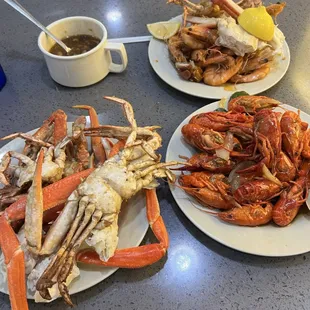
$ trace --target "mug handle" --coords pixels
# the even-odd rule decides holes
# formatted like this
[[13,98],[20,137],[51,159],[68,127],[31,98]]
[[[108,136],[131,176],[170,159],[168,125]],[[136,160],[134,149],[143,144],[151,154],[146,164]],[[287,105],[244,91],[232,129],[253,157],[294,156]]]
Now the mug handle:
[[116,64],[112,62],[111,63],[109,67],[109,71],[111,72],[118,73],[122,72],[126,69],[128,62],[128,60],[126,50],[124,44],[120,43],[107,42],[107,43],[105,47],[106,50],[113,51],[117,52],[120,56],[122,61],[122,64]]

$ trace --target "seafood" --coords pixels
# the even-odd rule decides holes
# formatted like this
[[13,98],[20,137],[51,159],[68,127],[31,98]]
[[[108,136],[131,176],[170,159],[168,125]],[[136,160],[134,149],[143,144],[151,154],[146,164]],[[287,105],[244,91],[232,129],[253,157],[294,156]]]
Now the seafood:
[[310,159],[310,130],[308,129],[304,134],[303,140],[302,144],[303,142],[302,156],[307,159]]
[[181,76],[186,80],[194,81],[198,82],[202,80],[203,78],[203,71],[200,67],[196,66],[192,61],[188,63],[176,63],[176,67],[178,71],[180,76]]
[[[120,266],[126,268],[139,268],[153,263],[164,256],[169,245],[169,240],[165,225],[161,216],[155,190],[158,185],[156,178],[166,177],[174,183],[175,177],[168,168],[181,163],[177,162],[160,163],[161,156],[155,152],[161,145],[161,136],[156,132],[157,126],[144,127],[138,127],[130,104],[124,100],[113,97],[105,97],[122,105],[130,127],[107,126],[96,126],[86,130],[90,135],[99,137],[103,136],[127,138],[112,146],[111,153],[106,161],[95,168],[88,169],[71,175],[42,189],[44,154],[45,149],[41,148],[34,172],[33,181],[28,196],[23,197],[6,209],[0,218],[0,244],[8,266],[7,271],[10,296],[13,309],[27,309],[25,286],[25,261],[23,253],[34,259],[34,266],[39,269],[35,272],[30,272],[27,284],[36,289],[43,299],[48,300],[52,298],[51,293],[56,285],[61,295],[69,305],[73,305],[67,288],[68,284],[77,271],[75,264],[76,259],[88,263],[92,263],[104,266]],[[146,188],[147,208],[147,216],[151,227],[158,240],[157,244],[151,244],[135,248],[116,250],[118,242],[118,226],[117,222],[122,202],[128,200],[143,188]],[[25,239],[26,245],[21,245],[9,223],[25,218]],[[42,223],[57,218],[49,228],[42,244]],[[90,246],[94,248],[78,254],[80,246],[84,240]],[[44,215],[43,210],[54,210],[54,214]],[[64,208],[60,214],[55,214],[55,210],[59,211],[65,201]],[[82,119],[75,124],[85,123]],[[36,260],[41,256],[44,260]]]
[[277,113],[270,110],[271,109],[265,109],[267,110],[262,110],[255,114],[254,121],[254,128],[257,138],[258,144],[258,148],[262,154],[265,158],[267,167],[274,167],[277,159],[280,154],[281,150],[282,143],[281,134],[281,129],[280,124]]
[[[95,157],[99,163],[104,163],[105,159],[106,161],[106,156],[104,148],[100,137],[91,137],[91,143],[93,151],[95,155]],[[77,106],[73,106],[73,108],[84,109],[86,109],[89,113],[90,118],[92,127],[96,127],[99,126],[99,123],[97,114],[94,108],[90,106],[84,105],[75,105]]]
[[212,4],[212,2],[205,0],[199,1],[201,2],[197,4],[188,0],[168,0],[168,3],[171,3],[183,6],[186,10],[188,15],[189,14],[190,14],[194,16],[207,16],[218,13],[219,11],[219,7]]
[[[310,131],[307,123],[302,121],[299,114],[292,111],[277,112],[273,110],[282,103],[266,96],[252,96],[237,92],[228,103],[228,112],[221,112],[217,111],[197,114],[190,119],[189,123],[184,125],[182,129],[182,135],[187,142],[202,151],[186,159],[189,165],[176,169],[183,172],[178,179],[181,188],[187,193],[195,198],[202,206],[196,206],[199,210],[213,215],[225,222],[243,226],[254,226],[265,225],[271,221],[280,226],[287,226],[293,221],[308,196],[309,174],[310,167],[309,160]],[[234,150],[224,142],[229,134],[238,139],[238,150]],[[211,212],[207,208],[219,209],[219,212]]]
[[276,160],[275,167],[276,177],[282,182],[288,182],[295,179],[296,174],[297,170],[296,166],[292,163],[288,156],[283,152],[281,151],[277,159]]
[[52,113],[48,119],[44,121],[42,126],[33,134],[31,141],[27,141],[22,154],[27,156],[31,159],[35,159],[37,154],[40,149],[40,145],[33,145],[34,138],[43,141],[49,142],[55,146],[67,135],[67,117],[64,111],[59,109]]
[[[183,25],[179,30],[177,34],[170,38],[167,42],[169,53],[181,78],[198,83],[202,81],[207,85],[218,86],[228,83],[249,83],[263,79],[268,75],[275,62],[275,55],[281,55],[285,38],[282,32],[274,25],[271,18],[271,23],[274,27],[274,34],[271,41],[264,41],[246,31],[238,22],[238,16],[244,12],[244,9],[258,7],[262,5],[262,0],[244,0],[236,3],[232,0],[202,0],[198,3],[194,3],[189,0],[169,0],[168,3],[172,3],[183,7]],[[266,7],[268,17],[268,13],[275,18],[281,13],[286,4],[284,3],[276,3]]]
[[[217,132],[213,130],[207,129],[197,124],[186,124],[182,129],[182,133],[186,141],[190,144],[198,148],[203,151],[212,152],[221,147],[224,143],[226,134],[224,133]],[[234,137],[233,146],[233,150],[241,150],[242,147],[239,141]]]
[[196,65],[200,67],[200,68],[204,68],[211,64],[213,64],[217,63],[218,64],[227,61],[227,55],[222,53],[218,50],[213,50],[209,49],[211,50],[194,50],[191,55],[192,60],[196,63]]
[[309,163],[306,162],[299,173],[299,176],[292,186],[287,189],[281,194],[280,198],[275,205],[273,209],[273,220],[277,225],[282,226],[286,226],[291,223],[298,213],[300,208],[307,198],[308,194],[308,188],[307,183],[309,167]]
[[243,62],[242,58],[238,57],[235,60],[232,56],[227,56],[226,60],[219,65],[217,65],[213,64],[207,67],[203,74],[203,79],[205,84],[211,85],[213,86],[217,86],[221,85],[225,83],[229,80],[239,71],[241,67]]
[[300,156],[303,149],[303,134],[304,132],[302,127],[302,123],[299,115],[291,111],[286,111],[282,116],[280,124],[281,126],[283,146],[284,149],[297,168],[299,166]]
[[270,66],[273,60],[273,50],[269,47],[263,48],[265,49],[260,50],[255,53],[247,55],[247,57],[245,57],[243,65],[240,71],[239,70],[239,74],[247,74],[251,73],[251,72],[261,68],[268,64]]
[[240,7],[244,9],[249,8],[258,7],[262,5],[263,4],[261,0],[243,0],[237,3]]
[[244,112],[253,114],[263,109],[268,109],[273,108],[278,106],[282,103],[274,99],[264,96],[239,96],[229,101],[228,108],[229,111],[242,112],[240,113]]
[[216,156],[207,154],[205,153],[197,153],[187,160],[188,165],[174,170],[193,171],[197,171],[204,170],[213,172],[218,173],[228,173],[232,170],[234,163],[225,160]]
[[[5,207],[17,200],[22,195],[27,191],[31,184],[33,174],[35,165],[34,162],[39,151],[43,146],[49,150],[45,153],[44,166],[44,182],[50,183],[60,179],[64,161],[66,156],[63,149],[62,140],[66,137],[67,131],[66,115],[63,110],[58,110],[53,113],[33,135],[22,133],[14,133],[0,139],[2,140],[20,138],[24,139],[26,143],[22,153],[12,152],[7,152],[2,158],[0,166],[0,180],[4,187],[0,191],[0,202],[1,208]],[[12,164],[12,158],[18,159],[19,163],[16,165]]]
[[182,46],[183,48],[185,44],[182,39],[179,35],[176,35],[168,39],[168,48],[170,52],[170,55],[173,61],[177,63],[187,63],[187,59],[184,54],[184,53],[181,48]]
[[66,155],[67,155],[65,163],[64,172],[63,171],[64,176],[67,176],[88,168],[90,163],[90,154],[89,154],[87,141],[83,131],[84,131],[86,123],[86,118],[83,116],[79,116],[72,125],[72,137],[66,149]]
[[205,206],[225,210],[232,209],[235,205],[233,200],[229,193],[227,194],[229,187],[223,180],[225,180],[225,176],[216,174],[214,175],[207,172],[194,172],[190,175],[184,175],[180,176],[179,181],[182,189],[189,194],[193,196]]
[[281,192],[281,187],[277,184],[269,180],[264,179],[266,180],[257,180],[251,181],[240,186],[234,193],[234,198],[240,203],[251,203],[268,200],[274,197]]
[[267,76],[270,71],[270,68],[268,64],[267,64],[255,70],[250,73],[241,75],[242,74],[237,74],[233,76],[230,80],[231,82],[236,83],[248,83],[263,79],[263,78]]
[[272,214],[273,207],[271,203],[266,203],[264,204],[260,204],[246,205],[239,208],[234,208],[230,210],[222,212],[216,214],[221,220],[232,224],[236,224],[242,226],[260,226],[269,223],[273,217],[273,212]]
[[197,124],[203,127],[217,131],[224,132],[228,130],[232,127],[241,127],[252,128],[254,119],[253,116],[248,115],[239,113],[235,113],[229,112],[230,113],[222,112],[206,112],[208,113],[203,113],[196,115],[190,120],[189,124]]
[[[4,187],[0,191],[0,206],[3,208],[16,201],[23,195],[27,193],[32,181],[35,168],[35,160],[39,151],[44,146],[45,152],[42,171],[42,180],[44,186],[51,183],[56,182],[63,177],[89,168],[90,162],[87,142],[83,132],[86,122],[85,116],[78,117],[72,125],[72,137],[67,136],[67,116],[63,110],[58,110],[53,113],[33,135],[27,134],[20,132],[12,134],[0,139],[3,140],[21,138],[25,140],[25,146],[22,153],[11,151],[7,152],[2,158],[0,166],[0,180]],[[13,163],[17,158],[18,164]],[[92,118],[93,119],[97,117],[96,113]]]
[[[155,177],[165,177],[172,178],[171,174],[165,167],[179,164],[178,162],[162,163],[157,162],[160,158],[155,152],[161,144],[160,136],[154,132],[152,138],[148,141],[136,141],[136,124],[131,106],[128,102],[112,97],[105,98],[121,103],[133,130],[128,137],[123,151],[108,160],[98,168],[71,194],[65,207],[54,226],[49,231],[45,239],[45,243],[50,244],[50,248],[54,250],[61,240],[65,237],[64,241],[53,259],[36,284],[37,289],[43,298],[50,299],[48,290],[56,281],[60,292],[68,304],[72,305],[66,286],[66,280],[74,263],[74,258],[82,242],[86,240],[87,244],[94,247],[101,260],[106,261],[114,254],[118,242],[117,233],[118,229],[117,221],[122,201],[130,198],[144,187],[155,187],[152,183]],[[43,247],[42,252],[47,254],[50,250]],[[74,209],[73,217],[68,215],[69,209],[71,214]],[[143,160],[139,161],[142,156]],[[58,234],[54,234],[56,230]]]

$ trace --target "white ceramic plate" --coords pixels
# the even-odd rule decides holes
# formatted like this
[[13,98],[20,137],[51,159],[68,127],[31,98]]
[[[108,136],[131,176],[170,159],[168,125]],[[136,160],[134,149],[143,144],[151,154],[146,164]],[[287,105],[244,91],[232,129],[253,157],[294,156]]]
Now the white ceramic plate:
[[[152,38],[150,42],[148,50],[149,60],[154,70],[160,78],[161,78],[168,84],[174,88],[187,94],[203,98],[218,99],[225,97],[229,97],[233,92],[242,90],[245,91],[251,95],[257,94],[267,90],[279,82],[285,74],[288,69],[290,61],[290,52],[286,40],[284,43],[284,53],[283,57],[278,57],[276,67],[263,79],[255,82],[242,84],[237,84],[235,89],[227,90],[222,86],[210,86],[203,83],[197,83],[184,80],[178,74],[170,58],[167,44],[163,41]],[[181,15],[172,19],[172,20],[182,22],[182,18]]]
[[[145,198],[143,192],[142,191],[122,206],[121,212],[119,218],[119,239],[118,248],[125,248],[139,246],[145,235],[149,226],[146,215],[145,204]],[[78,266],[80,269],[80,276],[71,283],[69,287],[70,295],[80,292],[89,288],[104,280],[115,272],[119,268],[112,268],[93,266],[79,263]],[[21,139],[15,139],[0,149],[0,160],[6,152],[10,150],[21,152],[24,146],[24,141]],[[7,285],[0,287],[0,292],[8,294]],[[28,291],[28,298],[33,300],[33,294]],[[71,128],[72,123],[68,123],[68,128]],[[36,131],[34,130],[29,133],[33,133]]]
[[[183,212],[194,225],[207,235],[217,241],[229,247],[246,253],[264,256],[275,256],[275,257],[296,255],[310,251],[310,245],[308,236],[310,235],[310,212],[301,212],[289,226],[281,228],[274,224],[270,224],[259,227],[243,227],[234,225],[220,221],[217,217],[211,215],[197,209],[193,204],[199,204],[192,197],[188,195],[181,189],[173,185],[170,185],[171,192],[176,202]],[[204,112],[214,111],[218,106],[218,101],[203,107],[187,117],[179,126],[174,133],[169,143],[166,155],[166,161],[179,160],[179,155],[190,157],[198,151],[193,148],[184,141],[182,137],[181,128],[188,123],[192,116]],[[302,111],[300,114],[302,120],[310,123],[310,116]],[[288,105],[283,105],[284,108],[294,111],[298,110]],[[279,112],[284,112],[280,108]]]

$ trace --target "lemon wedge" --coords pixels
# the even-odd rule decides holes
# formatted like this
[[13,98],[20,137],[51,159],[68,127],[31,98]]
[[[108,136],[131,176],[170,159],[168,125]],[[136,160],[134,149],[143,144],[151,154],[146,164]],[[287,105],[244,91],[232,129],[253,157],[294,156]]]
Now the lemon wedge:
[[242,12],[238,18],[238,22],[241,27],[249,33],[260,39],[265,41],[269,41],[273,39],[275,26],[272,17],[269,15],[264,6],[262,6],[255,8],[250,8],[246,9]]
[[147,24],[148,31],[152,34],[152,36],[160,40],[164,40],[169,38],[175,35],[178,31],[180,27],[180,23],[176,22],[156,22],[158,23]]

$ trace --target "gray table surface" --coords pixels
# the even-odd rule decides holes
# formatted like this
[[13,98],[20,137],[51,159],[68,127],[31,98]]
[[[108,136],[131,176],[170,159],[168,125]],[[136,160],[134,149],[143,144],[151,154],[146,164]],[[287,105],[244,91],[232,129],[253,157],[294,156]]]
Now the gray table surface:
[[[119,270],[105,281],[72,297],[77,309],[274,309],[310,309],[309,293],[310,289],[309,271],[310,267],[310,253],[293,257],[281,258],[260,257],[244,254],[221,245],[200,232],[181,212],[171,196],[168,187],[164,185],[158,191],[162,214],[170,236],[171,244],[167,256],[152,266],[138,270]],[[189,96],[175,90],[163,82],[153,71],[149,63],[147,51],[148,43],[126,45],[129,61],[128,69],[122,74],[111,74],[103,81],[93,86],[80,89],[69,89],[56,84],[50,77],[42,56],[37,46],[38,29],[6,4],[0,0],[0,62],[7,74],[8,83],[0,93],[0,136],[17,131],[27,131],[39,126],[48,115],[57,108],[64,109],[71,118],[76,112],[70,107],[75,104],[93,104],[101,116],[102,123],[122,124],[123,117],[113,104],[103,100],[102,95],[113,95],[124,98],[131,102],[139,125],[159,124],[163,126],[162,135],[164,139],[162,151],[164,155],[168,142],[176,127],[186,116],[210,101]],[[145,24],[168,19],[180,13],[178,7],[165,5],[165,0],[131,1],[120,0],[64,1],[31,0],[21,2],[46,25],[66,16],[85,15],[101,20],[107,27],[110,38],[131,36],[148,35]],[[307,0],[287,0],[288,6],[278,21],[291,49],[292,61],[288,72],[281,82],[264,94],[300,108],[309,113],[310,91],[310,9]],[[8,296],[0,293],[0,309],[10,309]],[[67,309],[61,299],[45,306],[50,309]],[[142,242],[156,242],[150,229]],[[30,309],[40,309],[44,306],[29,301]],[[120,16],[116,20],[108,16]]]

